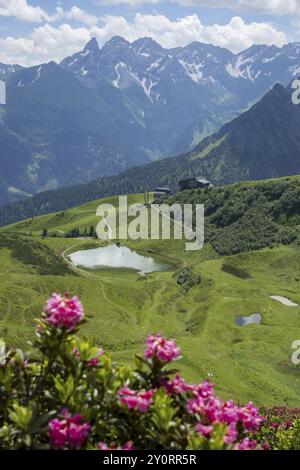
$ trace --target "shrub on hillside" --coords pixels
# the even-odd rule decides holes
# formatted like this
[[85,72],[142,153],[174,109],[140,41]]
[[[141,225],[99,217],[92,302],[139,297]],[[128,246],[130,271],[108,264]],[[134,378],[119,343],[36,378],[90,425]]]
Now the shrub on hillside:
[[183,293],[187,293],[190,289],[200,284],[201,280],[201,276],[193,272],[192,268],[190,267],[186,267],[182,269],[175,275],[177,284],[182,288]]
[[54,294],[47,302],[42,316],[38,321],[34,353],[24,353],[19,350],[8,350],[4,343],[0,342],[0,449],[11,449],[155,449],[237,449],[244,450],[260,448],[255,437],[263,420],[258,411],[251,403],[240,407],[232,401],[224,402],[215,396],[212,384],[207,382],[196,385],[187,383],[170,365],[180,357],[181,353],[174,340],[169,340],[159,335],[148,337],[143,356],[136,356],[136,368],[115,364],[109,355],[91,343],[80,340],[74,335],[84,320],[84,309],[78,298]]
[[279,244],[289,245],[295,241],[298,237],[297,227],[300,219],[300,198],[299,179],[287,179],[264,181],[253,184],[243,183],[227,186],[216,186],[208,191],[198,190],[181,192],[166,198],[163,202],[172,204],[176,203],[185,204],[203,204],[205,208],[205,236],[206,242],[211,244],[216,252],[221,255],[231,255],[256,250],[267,247],[273,247]]
[[261,444],[268,448],[275,450],[300,450],[300,408],[293,408],[291,409],[284,407],[262,408],[260,411],[264,414],[265,418],[263,425],[261,427],[259,432],[256,436]]

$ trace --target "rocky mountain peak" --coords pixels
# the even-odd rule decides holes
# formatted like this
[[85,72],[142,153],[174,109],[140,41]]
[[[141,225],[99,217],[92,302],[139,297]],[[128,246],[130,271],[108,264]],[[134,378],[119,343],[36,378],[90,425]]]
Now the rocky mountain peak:
[[97,39],[94,36],[86,45],[84,49],[84,53],[86,51],[96,51],[100,49],[99,46]]

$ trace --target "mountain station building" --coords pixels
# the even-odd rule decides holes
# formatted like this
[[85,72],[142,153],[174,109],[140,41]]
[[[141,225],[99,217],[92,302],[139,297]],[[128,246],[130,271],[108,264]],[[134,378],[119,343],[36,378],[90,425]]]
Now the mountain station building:
[[188,177],[190,178],[186,178],[179,181],[179,190],[181,191],[193,189],[204,189],[213,187],[213,185],[210,181],[205,178],[201,177]]

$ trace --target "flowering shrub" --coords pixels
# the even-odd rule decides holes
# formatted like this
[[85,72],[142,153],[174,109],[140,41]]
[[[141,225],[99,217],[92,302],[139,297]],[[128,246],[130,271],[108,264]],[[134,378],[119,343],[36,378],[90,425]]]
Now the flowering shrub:
[[300,408],[294,408],[290,409],[286,407],[274,407],[272,408],[262,408],[265,418],[263,425],[258,433],[258,437],[264,449],[283,450],[300,450]]
[[83,307],[80,302],[78,297],[74,297],[70,299],[68,292],[62,297],[58,294],[53,294],[51,298],[48,301],[45,308],[46,318],[46,323],[56,328],[65,328],[71,331],[82,321],[84,314]]
[[261,431],[264,420],[252,403],[240,407],[232,401],[225,402],[215,396],[213,385],[207,381],[201,384],[189,384],[174,370],[168,366],[180,358],[181,352],[174,340],[169,340],[159,335],[147,338],[144,355],[136,357],[134,368],[115,364],[109,355],[91,343],[79,340],[75,335],[84,319],[84,309],[78,298],[54,294],[48,301],[37,326],[36,339],[30,354],[17,350],[8,350],[4,343],[0,341],[0,449],[82,449],[101,450],[116,449],[125,450],[142,449],[153,450],[168,449],[179,450],[226,449],[249,450],[262,448],[259,442],[265,445],[265,439]]
[[173,340],[168,340],[160,335],[155,336],[149,336],[146,341],[147,347],[144,354],[145,359],[148,359],[153,361],[157,361],[163,363],[171,362],[172,361],[180,356],[181,352]]

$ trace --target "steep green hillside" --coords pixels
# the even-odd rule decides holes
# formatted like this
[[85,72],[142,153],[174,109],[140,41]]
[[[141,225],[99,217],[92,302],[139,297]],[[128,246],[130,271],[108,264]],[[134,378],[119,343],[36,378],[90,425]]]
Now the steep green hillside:
[[81,84],[76,78],[53,62],[16,71],[7,81],[7,104],[1,107],[0,132],[1,151],[0,168],[0,203],[3,204],[29,194],[90,180],[101,176],[115,174],[131,166],[151,161],[144,130],[124,105],[119,93],[113,86],[104,80],[99,80],[98,92],[93,92]]
[[[204,249],[198,252],[185,252],[184,241],[144,241],[128,242],[129,246],[149,255],[162,256],[174,265],[174,271],[155,273],[142,277],[131,270],[70,271],[71,267],[61,258],[78,249],[98,246],[99,240],[65,239],[62,234],[77,225],[81,229],[97,224],[96,209],[100,200],[62,213],[46,215],[2,229],[2,237],[5,241],[0,248],[0,332],[10,343],[23,345],[31,337],[34,326],[34,318],[42,308],[45,297],[54,291],[70,291],[81,295],[90,319],[82,333],[96,338],[97,343],[112,351],[117,359],[128,361],[132,353],[143,350],[142,340],[149,332],[158,332],[175,337],[182,346],[184,357],[181,366],[188,378],[198,381],[212,375],[221,395],[242,401],[251,400],[267,404],[298,404],[300,380],[298,369],[291,364],[292,343],[300,337],[300,307],[291,308],[273,300],[270,296],[281,295],[300,305],[300,293],[299,198],[300,177],[254,183],[242,183],[205,192],[185,192],[175,198],[181,202],[206,202],[208,238]],[[263,235],[261,245],[253,245],[253,235],[250,228],[263,206],[265,225],[257,231],[258,238]],[[253,313],[261,313],[262,324],[241,327],[236,324],[236,316],[247,316]],[[292,231],[293,237],[287,241],[278,237],[280,230]],[[40,238],[40,232],[46,228],[57,237]],[[57,271],[55,262],[48,264],[42,260],[50,259],[60,260],[61,272]],[[13,249],[16,236],[22,252],[17,256]],[[131,196],[130,202],[142,201],[144,196]],[[237,243],[239,254],[221,254],[234,252]],[[38,272],[43,265],[48,266],[44,273]],[[250,229],[245,230],[246,218]],[[39,258],[35,259],[35,252],[39,251]],[[104,202],[116,202],[115,198]],[[273,230],[275,235],[268,239]]]
[[187,191],[175,194],[166,200],[169,204],[176,202],[183,204],[189,203],[198,204],[204,204],[206,219],[206,240],[211,243],[216,252],[222,255],[235,254],[267,247],[273,247],[279,243],[288,245],[297,239],[300,220],[300,176],[249,183],[239,183],[232,185],[217,187],[205,191],[201,190]]
[[254,180],[296,174],[300,172],[300,159],[299,155],[300,143],[300,107],[293,104],[290,90],[277,84],[266,96],[248,111],[224,126],[219,132],[203,141],[191,156],[193,160],[202,159],[203,165],[203,171],[207,173],[211,179],[220,183],[225,183],[242,180]]
[[117,176],[101,178],[90,183],[38,194],[31,199],[0,208],[0,225],[6,225],[32,216],[61,210],[79,205],[98,198],[119,194],[136,193],[154,189],[159,186],[169,186],[176,189],[179,179],[188,176],[206,176],[217,184],[230,183],[247,180],[257,180],[276,177],[294,175],[300,173],[300,107],[293,104],[290,90],[285,89],[280,85],[276,85],[263,99],[249,110],[225,126],[216,134],[206,139],[191,153],[174,158],[165,159],[143,166],[128,170]]

